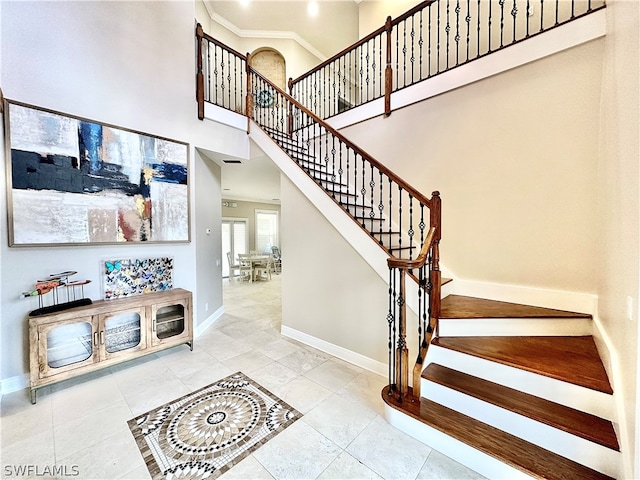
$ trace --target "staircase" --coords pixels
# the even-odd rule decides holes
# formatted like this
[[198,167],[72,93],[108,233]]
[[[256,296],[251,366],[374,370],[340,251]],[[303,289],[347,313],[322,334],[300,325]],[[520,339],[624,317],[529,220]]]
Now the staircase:
[[[350,242],[383,279],[389,266],[389,384],[382,392],[388,422],[488,478],[596,479],[622,477],[622,456],[612,421],[615,417],[613,392],[592,336],[593,318],[585,314],[455,295],[442,296],[439,266],[440,194],[427,198],[351,142],[323,120],[336,114],[332,93],[340,95],[349,68],[341,53],[289,85],[290,96],[249,67],[250,60],[203,33],[198,25],[197,75],[199,118],[204,118],[204,101],[235,111],[243,111],[249,119],[249,131],[262,129],[252,137],[272,159],[282,156],[305,188],[307,198],[323,197],[325,209],[335,209],[332,199],[357,225],[338,212],[367,244]],[[406,305],[418,316],[418,360],[413,372],[413,388],[409,386],[410,363],[407,342]],[[407,19],[433,4],[445,6],[445,2],[427,1],[359,42],[354,48],[361,48],[385,34],[389,40],[393,28],[407,28]],[[239,62],[246,77],[221,83],[209,61],[219,53],[223,70]],[[385,114],[389,113],[391,89],[398,86],[398,79],[385,82]],[[520,10],[530,16],[530,2],[518,10],[513,1],[512,17]],[[232,90],[241,91],[236,101],[219,94]],[[554,28],[559,25],[558,8],[561,2],[556,2]],[[392,58],[388,56],[385,74],[390,73]],[[405,277],[409,278],[413,292],[405,288]],[[331,200],[313,187],[310,178]],[[595,12],[590,1],[585,14]],[[338,76],[320,89],[331,75]],[[441,28],[448,34],[449,21]],[[206,92],[204,72],[209,74]],[[541,15],[544,1],[538,3]],[[414,41],[423,42],[420,34]]]
[[[382,393],[389,422],[463,464],[490,478],[598,479],[619,477],[621,458],[616,433],[613,426],[613,392],[592,337],[592,316],[585,314],[449,294],[442,299],[436,332],[419,367],[419,389],[403,387],[387,388]],[[370,202],[368,193],[353,185],[354,180],[344,176],[344,170],[327,157],[335,157],[340,148],[322,147],[327,133],[307,132],[290,134],[257,119],[263,131],[392,258],[416,259],[419,244],[410,241],[403,229],[377,209],[377,202]],[[391,368],[409,370],[412,365],[406,355]],[[406,294],[398,292],[398,303],[405,303]],[[399,398],[399,390],[407,393]]]
[[585,479],[614,478],[620,474],[619,467],[621,460],[617,438],[611,419],[613,415],[612,389],[592,338],[589,334],[591,317],[583,314],[454,295],[443,298],[440,320],[440,336],[432,340],[421,375],[421,398],[412,398],[410,394],[401,401],[386,388],[383,393],[388,421],[394,425],[489,478],[514,478]]

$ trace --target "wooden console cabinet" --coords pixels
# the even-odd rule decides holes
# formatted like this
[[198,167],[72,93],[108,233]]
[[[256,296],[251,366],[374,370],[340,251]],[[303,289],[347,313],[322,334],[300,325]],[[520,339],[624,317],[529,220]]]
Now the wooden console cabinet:
[[36,390],[47,385],[180,344],[188,344],[193,351],[192,293],[183,289],[174,289],[126,298],[97,301],[90,305],[82,306],[46,315],[29,316],[31,402],[36,404]]

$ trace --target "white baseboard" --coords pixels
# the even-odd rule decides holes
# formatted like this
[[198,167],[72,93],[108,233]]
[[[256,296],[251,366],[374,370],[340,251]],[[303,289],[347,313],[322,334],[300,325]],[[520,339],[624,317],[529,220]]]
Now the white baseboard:
[[363,355],[325,341],[289,327],[282,325],[281,330],[281,334],[310,346],[348,362],[384,377],[388,376],[388,368],[386,364],[372,359]]
[[20,375],[0,380],[0,395],[3,395],[15,392],[27,388],[29,385],[29,374]]
[[224,306],[221,306],[214,312],[203,322],[195,327],[194,332],[194,337],[196,338],[200,336],[224,314]]

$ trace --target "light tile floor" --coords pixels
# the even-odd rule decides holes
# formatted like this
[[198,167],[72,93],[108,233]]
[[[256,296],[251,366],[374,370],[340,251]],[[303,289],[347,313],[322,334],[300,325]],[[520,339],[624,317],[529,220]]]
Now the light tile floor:
[[[274,275],[271,281],[251,284],[224,281],[224,315],[195,341],[194,352],[182,346],[40,389],[37,405],[30,405],[27,390],[3,396],[1,408],[1,448],[2,478],[149,479],[147,469],[127,425],[129,419],[240,370],[300,411],[304,416],[221,477],[227,479],[480,479],[479,475],[391,426],[382,418],[383,404],[379,394],[387,379],[280,335],[281,310],[280,276]],[[29,474],[17,475],[17,467],[30,468]]]

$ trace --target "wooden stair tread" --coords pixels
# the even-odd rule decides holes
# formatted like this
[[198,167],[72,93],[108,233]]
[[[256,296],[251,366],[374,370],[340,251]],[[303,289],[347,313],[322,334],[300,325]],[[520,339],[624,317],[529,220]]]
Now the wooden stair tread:
[[479,318],[592,318],[590,314],[586,314],[566,311],[499,301],[490,300],[479,298],[456,295],[450,295],[443,299],[440,318],[445,319],[455,319],[462,318],[466,319]]
[[608,394],[613,394],[605,369],[600,359],[594,340],[591,336],[544,336],[540,337],[440,337],[433,340],[431,344],[510,366]]
[[431,363],[422,371],[422,378],[466,394],[494,405],[511,411],[614,450],[619,452],[619,444],[612,423],[605,419],[569,407],[507,387],[437,364]]
[[383,400],[391,407],[478,450],[536,478],[560,480],[591,479],[610,479],[610,477],[498,429],[427,399],[411,400],[411,388],[408,396],[400,404],[396,397],[387,395],[388,386],[382,390]]

